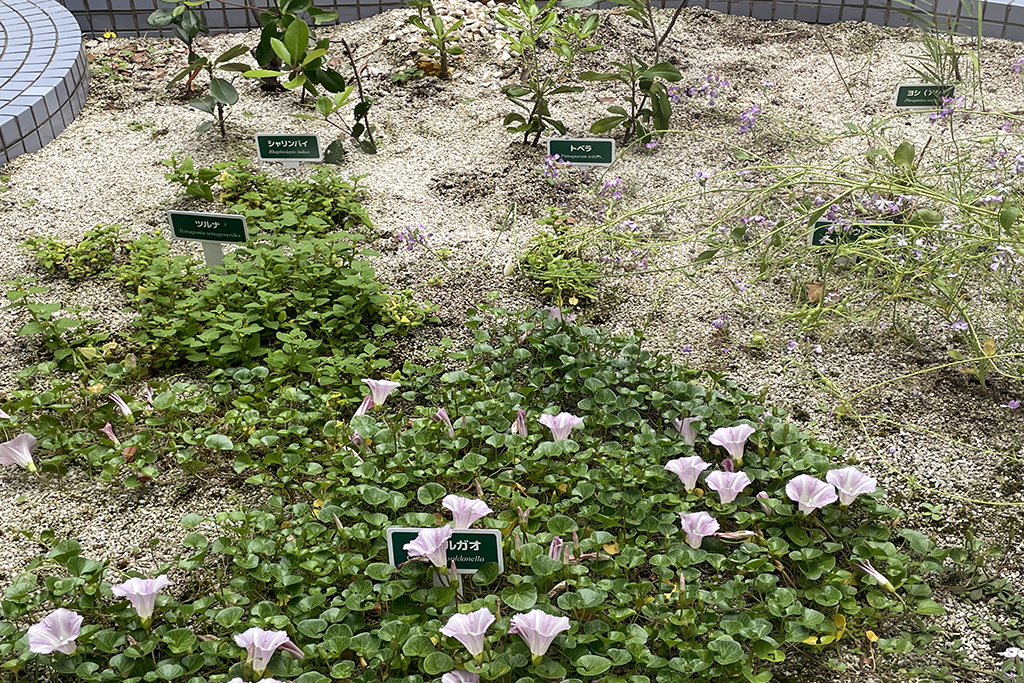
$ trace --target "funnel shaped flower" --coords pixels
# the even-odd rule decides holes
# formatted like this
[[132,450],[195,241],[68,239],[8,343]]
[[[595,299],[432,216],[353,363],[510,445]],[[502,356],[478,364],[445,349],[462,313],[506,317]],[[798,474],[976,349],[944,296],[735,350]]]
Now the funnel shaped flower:
[[372,395],[365,396],[360,405],[355,412],[353,416],[360,416],[365,414],[374,407],[374,401]]
[[678,458],[670,461],[665,465],[665,469],[670,472],[677,474],[688,492],[692,492],[696,487],[697,481],[700,474],[706,469],[710,467],[710,464],[705,462],[698,456],[689,456],[691,457]]
[[401,386],[400,383],[387,380],[362,379],[362,382],[366,384],[370,387],[373,404],[374,407],[381,407],[389,394],[395,389]]
[[110,587],[113,595],[124,598],[128,598],[132,605],[143,622],[148,622],[153,614],[156,597],[160,590],[171,583],[166,575],[161,575],[154,579],[148,579],[132,578],[123,583]]
[[688,417],[686,418],[677,418],[672,421],[672,425],[679,433],[683,437],[684,441],[687,445],[694,446],[697,434],[695,430],[692,426],[693,422],[701,421],[701,417]]
[[508,633],[520,635],[527,644],[531,652],[534,664],[538,664],[541,658],[547,651],[554,639],[559,633],[569,630],[570,623],[567,617],[557,617],[550,615],[539,609],[535,609],[527,613],[514,615],[511,619],[511,627]]
[[875,580],[878,586],[890,592],[894,593],[896,592],[895,588],[887,578],[887,577],[873,567],[869,561],[861,562],[855,565]]
[[445,409],[442,407],[437,410],[435,414],[431,416],[431,420],[444,424],[446,428],[446,432],[449,438],[455,438],[455,432],[451,421]]
[[463,669],[456,669],[451,672],[444,674],[441,679],[442,683],[479,683],[480,678],[478,674],[469,672]]
[[511,428],[511,432],[525,438],[528,434],[525,410],[519,409],[517,412],[517,417]]
[[553,441],[562,441],[568,439],[571,431],[575,428],[583,424],[583,419],[568,413],[562,412],[557,415],[545,414],[541,415],[538,421],[543,425],[551,429]]
[[853,466],[828,471],[826,475],[826,481],[837,489],[840,503],[843,507],[850,505],[859,495],[875,492],[877,486],[877,480],[862,473]]
[[49,654],[57,650],[66,655],[74,654],[76,647],[76,641],[84,618],[76,612],[62,608],[58,608],[33,626],[29,627],[27,634],[30,652],[41,654]]
[[124,399],[114,392],[110,396],[111,401],[115,404],[123,415],[127,418],[132,418],[133,414],[132,411]]
[[757,493],[755,497],[757,498],[760,506],[766,515],[771,514],[772,510],[770,506],[764,501],[769,499],[769,496],[766,492],[762,491]]
[[717,492],[722,504],[727,504],[733,502],[737,497],[751,482],[747,474],[743,472],[735,472],[715,471],[708,475],[706,482],[709,488]]
[[800,511],[806,515],[810,514],[815,510],[835,502],[838,498],[835,487],[831,484],[822,481],[807,474],[801,474],[789,481],[786,486],[786,494],[792,500],[798,503]]
[[17,465],[26,468],[30,471],[36,471],[36,467],[31,458],[36,446],[37,440],[32,434],[24,433],[11,440],[0,444],[0,464],[9,465]]
[[447,553],[448,542],[452,535],[454,529],[449,524],[442,527],[423,529],[419,532],[416,538],[403,546],[411,559],[423,558],[430,562],[436,567],[444,569],[448,566]]
[[247,653],[246,663],[250,665],[258,677],[268,668],[271,657],[279,648],[303,660],[305,654],[290,640],[287,633],[280,631],[266,631],[258,627],[253,627],[241,634],[235,635],[234,639],[237,645],[246,649]]
[[549,547],[548,555],[551,559],[561,561],[563,560],[563,555],[564,543],[560,536],[555,536],[552,541]]
[[692,548],[696,549],[700,547],[703,537],[711,535],[718,531],[720,527],[719,523],[710,515],[707,512],[701,511],[694,513],[680,513],[680,521],[682,530],[686,533],[687,539],[687,544]]
[[11,416],[1,409],[0,410],[0,419],[10,419]]
[[479,659],[484,647],[485,631],[496,621],[494,616],[487,608],[482,608],[474,612],[466,614],[454,614],[440,630],[442,634],[455,638],[466,648],[473,657]]
[[716,430],[709,438],[710,443],[720,446],[726,449],[730,457],[735,461],[738,466],[742,466],[743,452],[745,443],[751,434],[755,431],[754,427],[745,424],[741,424],[730,427],[723,427]]
[[474,522],[493,512],[483,500],[465,498],[450,493],[442,501],[442,506],[453,513],[453,521],[452,525],[454,529],[469,529]]

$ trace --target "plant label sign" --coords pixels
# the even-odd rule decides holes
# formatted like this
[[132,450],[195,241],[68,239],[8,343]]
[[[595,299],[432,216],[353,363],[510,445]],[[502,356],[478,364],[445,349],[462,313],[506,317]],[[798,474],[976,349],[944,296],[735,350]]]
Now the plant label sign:
[[955,96],[955,87],[951,85],[917,84],[904,84],[897,87],[895,108],[913,110],[929,110],[942,108],[942,97],[951,98]]
[[255,136],[258,151],[259,159],[263,161],[280,161],[287,167],[297,168],[300,161],[317,162],[321,161],[323,157],[319,137],[314,134],[261,134]]
[[576,167],[585,168],[593,166],[610,166],[615,158],[615,143],[613,139],[595,138],[587,138],[567,139],[556,138],[547,140],[547,152],[549,156],[558,155],[562,161],[568,162]]
[[[447,552],[449,563],[454,560],[458,574],[473,574],[486,563],[497,563],[499,574],[504,572],[501,531],[496,529],[457,529],[449,539]],[[409,555],[403,546],[416,538],[421,528],[389,527],[386,532],[389,560],[390,565],[397,566],[409,560]]]
[[811,237],[811,246],[829,246],[841,243],[849,243],[865,237],[880,237],[887,233],[893,224],[884,222],[844,223],[822,220],[815,222]]
[[248,241],[247,224],[244,216],[235,215],[174,211],[168,211],[168,216],[173,236],[177,239],[202,242],[207,266],[223,265],[223,254],[221,243],[244,243]]

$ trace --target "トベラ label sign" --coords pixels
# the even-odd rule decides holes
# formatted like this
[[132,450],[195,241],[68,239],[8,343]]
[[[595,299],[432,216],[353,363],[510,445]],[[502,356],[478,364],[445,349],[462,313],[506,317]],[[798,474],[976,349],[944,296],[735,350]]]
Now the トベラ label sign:
[[914,109],[927,110],[942,108],[943,97],[950,98],[954,97],[955,89],[954,85],[912,84],[898,85],[895,105],[896,109]]
[[884,222],[848,223],[820,220],[815,222],[811,237],[811,246],[824,246],[850,242],[867,237],[880,237],[886,234],[893,224]]
[[320,161],[322,157],[321,147],[318,136],[313,134],[261,134],[256,136],[256,141],[259,157],[262,161]]
[[[449,564],[454,560],[458,574],[473,574],[486,563],[497,563],[500,573],[504,572],[501,531],[494,529],[457,529],[448,541],[447,553]],[[396,566],[411,559],[403,546],[415,539],[422,529],[416,528],[390,527],[386,531],[389,559],[389,563]]]
[[547,152],[549,156],[558,155],[562,161],[568,162],[577,167],[598,166],[609,166],[615,158],[615,142],[611,139],[596,138],[562,139],[556,138],[547,140]]
[[167,211],[173,236],[177,239],[205,242],[230,243],[244,243],[248,241],[248,236],[245,218],[239,215],[232,215],[174,211]]

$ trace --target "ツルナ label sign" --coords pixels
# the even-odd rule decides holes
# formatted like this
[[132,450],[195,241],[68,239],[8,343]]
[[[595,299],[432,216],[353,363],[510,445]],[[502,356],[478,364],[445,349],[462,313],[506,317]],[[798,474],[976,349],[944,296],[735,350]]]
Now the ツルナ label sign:
[[609,166],[615,158],[615,144],[613,139],[591,138],[583,138],[581,139],[548,139],[547,144],[547,152],[549,156],[558,155],[562,161],[570,162],[574,166],[580,167],[595,166]]
[[247,228],[245,218],[239,215],[229,215],[204,213],[169,211],[168,216],[173,236],[178,239],[205,242],[232,243],[244,243],[248,241]]
[[928,110],[941,108],[943,103],[943,97],[950,98],[954,97],[955,87],[951,85],[917,84],[904,84],[897,87],[895,107],[899,109],[913,109]]
[[321,146],[317,135],[307,134],[285,134],[267,135],[261,134],[256,136],[256,140],[259,158],[264,161],[320,161],[322,157]]
[[[504,571],[501,532],[495,529],[456,529],[448,542],[447,554],[449,563],[455,561],[458,574],[473,574],[486,563],[497,563],[500,574]],[[417,528],[390,527],[386,530],[389,558],[389,563],[396,566],[411,559],[403,546],[415,539],[421,530]]]

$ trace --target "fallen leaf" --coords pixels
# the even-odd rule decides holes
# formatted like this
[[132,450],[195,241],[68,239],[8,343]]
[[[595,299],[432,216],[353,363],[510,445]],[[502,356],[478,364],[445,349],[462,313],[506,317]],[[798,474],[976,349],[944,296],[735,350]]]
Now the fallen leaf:
[[620,551],[619,545],[616,540],[611,543],[602,546],[604,551],[610,555],[614,555],[619,553]]
[[807,301],[811,303],[820,303],[824,294],[824,285],[820,282],[810,282],[805,285],[805,289]]

